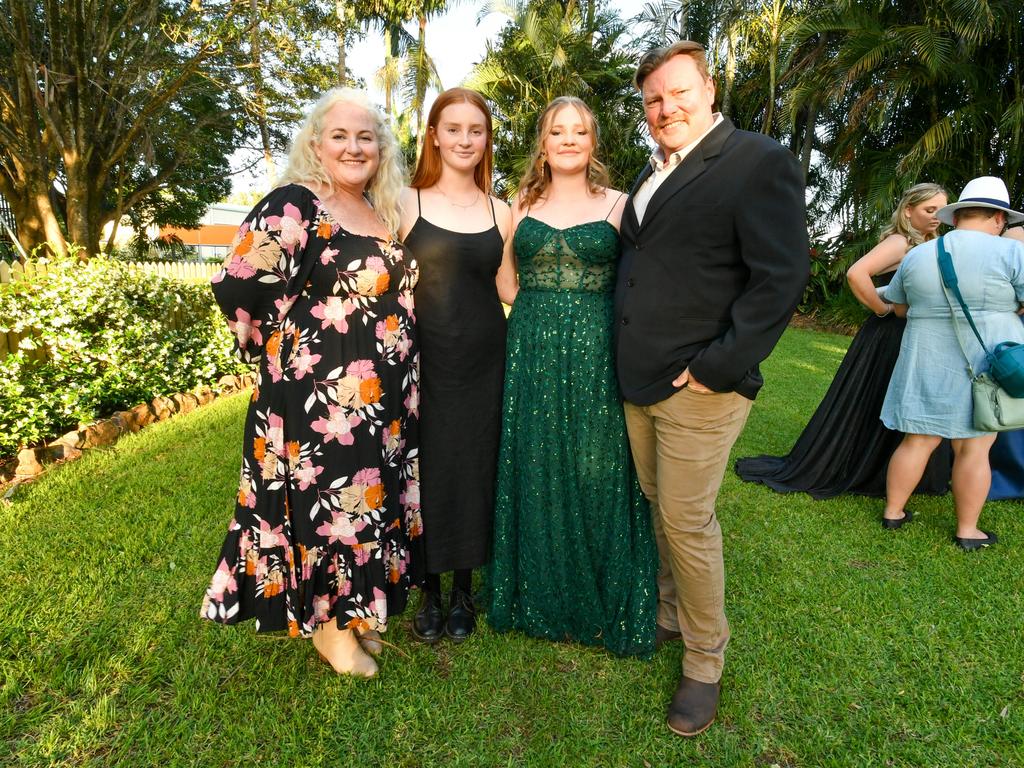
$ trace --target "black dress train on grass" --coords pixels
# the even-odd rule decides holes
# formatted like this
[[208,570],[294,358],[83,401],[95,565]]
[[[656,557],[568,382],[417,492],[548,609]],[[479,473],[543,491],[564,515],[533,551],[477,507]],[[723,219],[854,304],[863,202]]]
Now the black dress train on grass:
[[[739,459],[734,468],[744,481],[762,483],[779,492],[806,492],[818,500],[846,493],[884,497],[886,490],[886,470],[890,458],[904,434],[887,429],[880,420],[881,407],[897,357],[907,320],[890,315],[884,318],[870,317],[855,336],[823,400],[787,456],[761,456]],[[949,484],[952,456],[949,442],[944,440],[931,458],[915,492],[936,495],[946,493]]]

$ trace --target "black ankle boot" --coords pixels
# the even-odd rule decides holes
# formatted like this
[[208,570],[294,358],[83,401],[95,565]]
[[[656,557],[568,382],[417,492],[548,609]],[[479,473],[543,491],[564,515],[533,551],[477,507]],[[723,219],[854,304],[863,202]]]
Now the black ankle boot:
[[415,616],[412,626],[412,632],[415,638],[419,641],[432,644],[438,642],[444,634],[445,626],[445,617],[440,593],[428,590],[423,591],[420,607]]
[[464,641],[473,631],[475,627],[475,607],[471,595],[467,592],[458,588],[453,588],[450,597],[450,609],[445,628],[445,634],[454,642],[458,643]]

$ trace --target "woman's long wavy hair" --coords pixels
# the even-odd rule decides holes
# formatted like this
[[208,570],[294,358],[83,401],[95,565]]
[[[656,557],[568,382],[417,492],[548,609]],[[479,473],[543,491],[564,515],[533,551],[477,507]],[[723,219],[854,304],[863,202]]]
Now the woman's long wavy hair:
[[404,160],[398,144],[385,118],[374,106],[363,92],[349,88],[335,88],[324,93],[311,110],[294,139],[289,153],[287,166],[280,177],[278,184],[298,183],[324,186],[333,191],[332,181],[315,153],[315,147],[321,142],[324,117],[336,104],[347,103],[365,109],[372,117],[380,155],[378,168],[364,192],[380,218],[390,232],[396,233],[400,222],[399,200],[405,176]]
[[436,132],[442,111],[449,105],[459,103],[467,103],[479,109],[485,118],[486,141],[482,158],[474,170],[474,181],[480,190],[489,195],[492,189],[493,149],[493,125],[491,112],[482,95],[470,88],[456,87],[443,91],[435,100],[429,112],[420,156],[410,186],[416,189],[426,189],[436,184],[441,177],[442,163],[439,149],[432,140]]
[[906,208],[912,208],[940,194],[948,197],[948,193],[941,185],[930,183],[919,183],[907,189],[902,196],[891,217],[890,223],[881,231],[880,241],[894,234],[902,235],[907,239],[909,248],[920,244],[935,237],[935,233],[924,234],[913,228]]
[[550,132],[555,115],[563,106],[572,106],[579,112],[588,131],[594,139],[587,170],[587,179],[590,192],[596,194],[609,185],[609,176],[606,166],[598,159],[599,143],[599,132],[596,118],[588,106],[576,96],[561,96],[554,99],[547,105],[538,122],[537,136],[532,151],[529,165],[520,182],[519,189],[520,204],[528,208],[544,196],[551,181],[551,172],[544,155],[543,145]]

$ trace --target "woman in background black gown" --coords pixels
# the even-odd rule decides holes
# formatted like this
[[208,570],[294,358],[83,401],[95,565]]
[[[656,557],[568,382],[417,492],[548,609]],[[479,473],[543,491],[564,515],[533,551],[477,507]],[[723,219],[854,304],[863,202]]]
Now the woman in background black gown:
[[[857,299],[874,313],[856,334],[821,404],[787,456],[760,456],[737,460],[735,470],[744,481],[759,482],[779,492],[803,491],[820,500],[845,493],[884,497],[888,460],[903,436],[884,427],[880,419],[881,407],[898,354],[907,320],[895,317],[874,289],[872,277],[880,284],[886,284],[909,249],[936,236],[939,221],[934,215],[947,201],[947,192],[939,185],[924,183],[909,188],[902,197],[877,246],[850,267],[846,277]],[[942,494],[947,492],[952,458],[948,442],[944,442],[932,457],[915,493]]]
[[[457,643],[467,638],[476,624],[471,593],[472,570],[487,563],[490,556],[505,356],[506,321],[501,303],[514,300],[515,271],[503,247],[511,229],[511,212],[505,203],[490,196],[492,160],[492,119],[485,101],[476,91],[456,87],[440,94],[429,112],[424,143],[411,187],[404,194],[401,239],[416,256],[421,271],[415,294],[420,350],[420,486],[427,573],[421,605],[413,621],[412,632],[419,641],[433,643],[445,636]],[[453,570],[453,586],[446,611],[441,595],[440,575]]]

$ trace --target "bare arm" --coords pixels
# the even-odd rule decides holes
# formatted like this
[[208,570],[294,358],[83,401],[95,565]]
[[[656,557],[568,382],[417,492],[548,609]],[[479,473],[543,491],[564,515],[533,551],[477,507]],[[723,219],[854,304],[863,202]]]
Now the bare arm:
[[1004,237],[1024,242],[1024,227],[1020,226],[1014,226],[1006,230],[1003,235]]
[[907,251],[908,241],[901,235],[894,234],[886,238],[851,266],[846,273],[848,283],[854,295],[860,303],[877,315],[883,316],[891,311],[892,306],[879,297],[871,280],[872,276],[890,271],[899,264]]
[[512,305],[518,292],[518,280],[513,248],[513,236],[516,228],[524,213],[516,200],[512,208],[501,202],[496,202],[495,209],[498,228],[504,242],[503,255],[496,277],[496,286],[499,298],[504,304]]
[[606,219],[614,226],[616,230],[620,229],[621,219],[628,196],[621,191],[610,188],[606,190],[607,198],[615,201],[611,210]]
[[408,235],[418,217],[418,209],[416,203],[416,191],[408,187],[403,189],[400,198],[401,216],[401,220],[398,234],[399,240],[404,241]]

